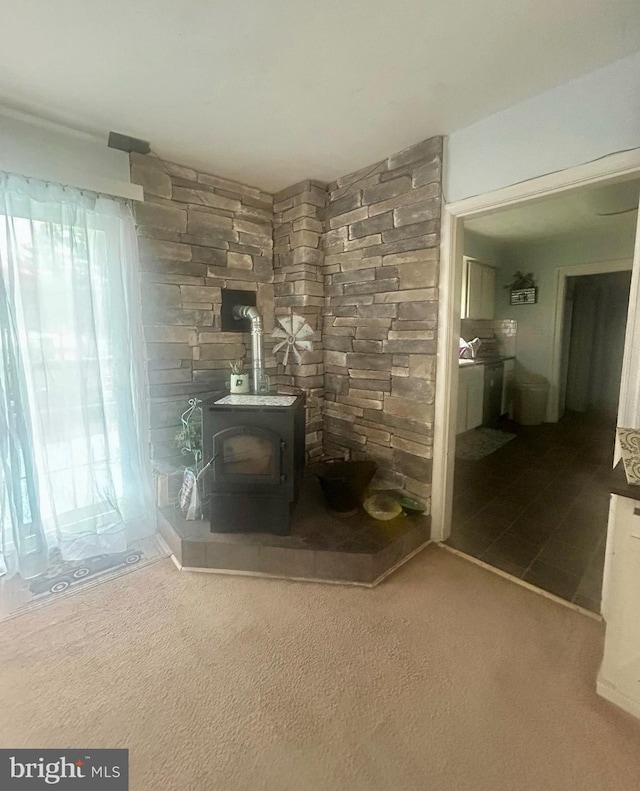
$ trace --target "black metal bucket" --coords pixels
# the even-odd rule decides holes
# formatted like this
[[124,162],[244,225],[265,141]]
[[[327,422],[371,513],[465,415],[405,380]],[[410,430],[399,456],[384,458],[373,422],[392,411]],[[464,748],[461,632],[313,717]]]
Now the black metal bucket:
[[328,461],[321,464],[317,472],[327,509],[342,516],[351,516],[357,512],[365,492],[377,469],[376,463],[371,461]]

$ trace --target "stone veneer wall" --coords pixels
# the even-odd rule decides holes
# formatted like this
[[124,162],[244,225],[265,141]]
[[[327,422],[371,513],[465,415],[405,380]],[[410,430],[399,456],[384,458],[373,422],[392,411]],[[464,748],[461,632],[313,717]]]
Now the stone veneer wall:
[[275,316],[288,317],[294,313],[303,317],[314,330],[313,351],[303,353],[299,364],[290,356],[286,369],[279,364],[277,382],[303,389],[306,394],[306,448],[308,461],[317,460],[323,453],[324,355],[322,341],[322,316],[324,304],[324,253],[319,247],[324,229],[325,205],[327,198],[326,185],[318,182],[304,181],[274,195],[274,260]]
[[246,333],[222,333],[220,327],[221,289],[226,287],[257,292],[257,304],[265,322],[265,360],[268,374],[275,377],[276,365],[269,336],[274,322],[273,268],[273,197],[260,190],[203,173],[149,156],[134,155],[130,156],[132,181],[143,186],[145,201],[135,205],[142,275],[143,320],[147,350],[151,422],[151,445],[154,462],[177,466],[186,463],[175,445],[175,435],[180,426],[180,416],[192,396],[204,397],[213,390],[228,389],[229,361],[245,356],[250,366],[250,335]]
[[442,138],[436,136],[329,185],[324,240],[325,303],[323,341],[325,370],[324,449],[329,455],[350,451],[352,458],[369,458],[378,462],[381,480],[425,497],[430,497],[434,408],[442,161]]
[[[188,397],[227,387],[228,361],[249,354],[250,336],[220,332],[221,287],[257,290],[258,307],[264,315],[267,370],[274,385],[301,388],[307,393],[307,458],[310,462],[324,455],[375,459],[382,483],[430,497],[436,350],[438,268],[443,140],[436,136],[328,185],[314,181],[304,181],[274,195],[148,156],[132,155],[132,180],[145,188],[145,203],[136,205],[143,283],[143,305],[149,365],[153,456],[180,464],[173,439]],[[313,351],[303,353],[300,365],[291,356],[287,368],[272,355],[274,316],[302,315],[315,331]]]

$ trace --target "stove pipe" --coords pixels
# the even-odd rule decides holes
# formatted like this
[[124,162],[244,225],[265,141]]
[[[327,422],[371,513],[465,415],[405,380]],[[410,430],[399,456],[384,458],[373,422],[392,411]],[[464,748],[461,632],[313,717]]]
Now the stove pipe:
[[254,395],[263,392],[265,379],[264,366],[263,333],[263,324],[261,315],[255,306],[235,305],[232,312],[235,319],[238,320],[244,318],[250,319],[251,323],[252,360],[253,378],[252,387]]

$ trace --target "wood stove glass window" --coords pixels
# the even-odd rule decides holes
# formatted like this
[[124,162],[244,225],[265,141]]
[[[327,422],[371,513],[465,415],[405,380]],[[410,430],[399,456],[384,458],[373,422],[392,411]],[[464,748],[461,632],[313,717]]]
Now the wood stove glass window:
[[224,475],[234,475],[273,476],[274,468],[274,444],[267,439],[251,434],[236,434],[224,439],[222,451],[222,470]]

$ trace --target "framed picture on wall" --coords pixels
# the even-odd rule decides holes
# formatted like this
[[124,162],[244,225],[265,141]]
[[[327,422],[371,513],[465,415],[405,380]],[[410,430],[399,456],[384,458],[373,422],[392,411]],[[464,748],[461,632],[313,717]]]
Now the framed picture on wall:
[[538,290],[536,286],[531,288],[517,289],[512,289],[510,293],[510,304],[514,305],[537,304],[537,294]]

